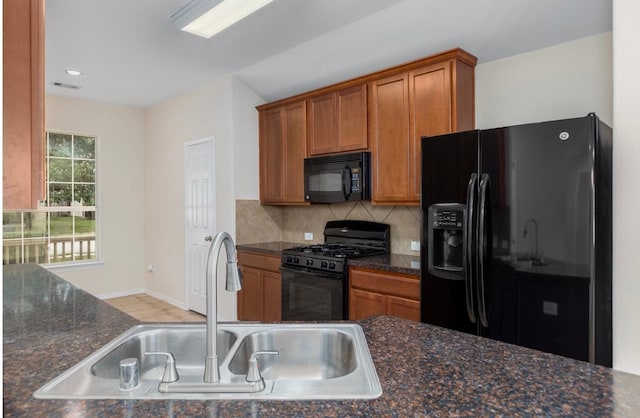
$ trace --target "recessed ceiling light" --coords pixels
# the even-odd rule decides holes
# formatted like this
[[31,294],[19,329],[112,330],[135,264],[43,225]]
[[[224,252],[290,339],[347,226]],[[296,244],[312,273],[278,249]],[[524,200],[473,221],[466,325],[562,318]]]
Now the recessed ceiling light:
[[209,38],[234,24],[263,7],[272,2],[274,0],[192,0],[187,5],[171,16],[170,20],[176,27],[182,30],[205,38]]
[[74,76],[78,76],[83,74],[83,72],[78,70],[72,69],[66,69],[65,72],[69,75]]

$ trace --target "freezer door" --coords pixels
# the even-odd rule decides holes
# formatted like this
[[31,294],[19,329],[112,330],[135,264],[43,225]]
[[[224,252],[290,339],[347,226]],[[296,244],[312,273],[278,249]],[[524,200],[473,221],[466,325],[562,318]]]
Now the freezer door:
[[[421,269],[421,321],[474,334],[478,332],[476,316],[475,291],[469,277],[450,278],[440,277],[429,273],[428,264],[428,253],[434,249],[429,247],[428,238],[429,231],[428,208],[435,204],[460,204],[466,207],[467,223],[472,229],[476,212],[475,203],[469,208],[469,202],[477,202],[478,181],[469,182],[478,167],[478,130],[438,136],[422,138],[422,180],[421,203],[423,220],[422,224]],[[465,249],[470,249],[466,254],[475,254],[474,243],[469,241],[474,239],[475,233],[463,233]],[[469,266],[467,274],[473,274],[476,259],[465,256],[465,262]]]
[[480,135],[480,163],[482,175],[490,178],[490,223],[492,231],[485,237],[487,252],[482,260],[489,268],[489,277],[485,276],[486,315],[488,328],[482,328],[482,335],[517,344],[583,360],[589,360],[589,340],[591,317],[589,304],[590,270],[593,229],[592,225],[593,197],[592,180],[593,122],[586,118],[516,126],[482,131]]

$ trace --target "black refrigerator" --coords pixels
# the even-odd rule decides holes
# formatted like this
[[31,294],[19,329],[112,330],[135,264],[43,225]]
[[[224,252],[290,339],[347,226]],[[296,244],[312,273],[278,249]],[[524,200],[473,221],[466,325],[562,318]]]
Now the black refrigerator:
[[611,289],[612,229],[612,130],[592,113],[585,117],[482,130],[476,130],[422,138],[421,321],[432,324],[611,367],[612,359],[612,293]]

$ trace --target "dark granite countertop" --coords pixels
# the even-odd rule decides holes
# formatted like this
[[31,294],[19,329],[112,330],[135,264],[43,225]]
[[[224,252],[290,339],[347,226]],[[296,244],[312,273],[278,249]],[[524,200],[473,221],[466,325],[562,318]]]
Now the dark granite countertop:
[[388,316],[373,317],[358,321],[364,330],[383,390],[382,396],[374,400],[320,401],[175,401],[95,400],[37,400],[31,396],[35,390],[122,332],[138,322],[36,265],[4,267],[4,416],[46,417],[55,416],[91,417],[204,416],[236,417],[243,416],[279,417],[284,416],[391,416],[530,416],[628,417],[640,415],[640,377],[575,360]]
[[273,241],[275,242],[255,243],[238,245],[235,247],[239,250],[243,250],[253,252],[262,253],[270,255],[274,255],[281,256],[283,250],[285,250],[297,246],[306,245],[298,243],[282,241]]
[[381,256],[376,256],[352,259],[348,260],[348,266],[360,267],[399,273],[420,276],[420,259],[419,257],[400,254],[389,254]]

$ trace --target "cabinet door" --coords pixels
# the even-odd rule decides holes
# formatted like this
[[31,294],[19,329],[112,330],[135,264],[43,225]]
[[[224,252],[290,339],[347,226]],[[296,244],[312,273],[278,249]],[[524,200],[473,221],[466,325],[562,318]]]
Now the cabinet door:
[[3,4],[3,175],[3,209],[32,209],[37,207],[38,201],[44,199],[44,0],[5,0]]
[[284,111],[285,115],[284,158],[285,162],[284,169],[284,202],[289,203],[304,203],[304,159],[306,156],[307,143],[306,138],[306,102],[302,101],[285,107]]
[[387,296],[387,314],[415,321],[420,321],[420,304],[418,301],[392,296]]
[[262,272],[264,296],[264,312],[262,320],[269,322],[281,321],[281,275],[278,273],[268,272],[264,272]]
[[397,204],[407,202],[409,185],[411,184],[409,170],[409,119],[408,74],[404,73],[399,75],[372,82],[370,86],[371,92],[370,111],[370,144],[372,153],[373,187],[372,203],[380,203]]
[[308,111],[308,155],[313,155],[326,154],[338,151],[338,143],[336,113],[336,93],[331,93],[312,98],[307,101]]
[[263,281],[261,277],[261,271],[247,266],[242,266],[241,269],[243,276],[242,290],[238,291],[238,320],[253,320],[262,321],[264,308],[263,299]]
[[259,143],[260,165],[260,197],[262,203],[277,203],[283,200],[284,171],[285,167],[283,140],[284,136],[284,110],[280,108],[266,110],[260,113],[260,139]]
[[304,172],[303,165],[306,154],[306,103],[302,101],[293,104],[266,110],[260,112],[260,198],[262,204],[304,204]]
[[349,151],[364,150],[368,148],[367,127],[367,90],[366,85],[362,85],[342,90],[336,93],[337,119],[337,133],[339,144],[338,151]]
[[411,136],[409,144],[411,188],[409,196],[411,200],[419,201],[420,197],[421,177],[421,137],[444,134],[452,131],[452,91],[451,87],[452,61],[447,61],[416,70],[409,73],[410,128]]
[[386,300],[386,296],[377,293],[359,290],[357,289],[350,289],[349,302],[349,320],[355,320],[374,315],[384,315],[387,313]]

